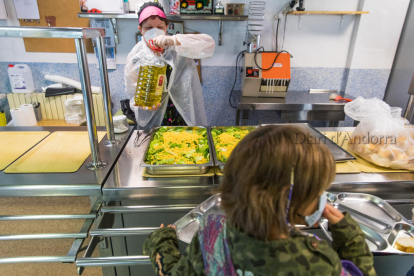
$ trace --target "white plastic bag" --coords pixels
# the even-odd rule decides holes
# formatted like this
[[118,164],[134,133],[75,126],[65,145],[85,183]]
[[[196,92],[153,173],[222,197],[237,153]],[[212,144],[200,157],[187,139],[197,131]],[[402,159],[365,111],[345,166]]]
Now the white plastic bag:
[[414,170],[414,126],[409,124],[407,120],[401,117],[402,108],[392,107],[377,98],[365,99],[359,96],[355,100],[345,105],[345,113],[353,119],[360,122],[353,133],[348,144],[348,149],[354,153],[371,162],[377,165],[388,168]]
[[152,128],[160,126],[164,117],[164,114],[167,106],[168,100],[168,95],[161,100],[161,105],[159,109],[155,111],[149,110],[145,110],[141,108],[137,108],[139,107],[134,104],[134,99],[130,99],[130,106],[133,111],[134,111],[136,120],[137,122],[137,129],[140,130],[151,130]]

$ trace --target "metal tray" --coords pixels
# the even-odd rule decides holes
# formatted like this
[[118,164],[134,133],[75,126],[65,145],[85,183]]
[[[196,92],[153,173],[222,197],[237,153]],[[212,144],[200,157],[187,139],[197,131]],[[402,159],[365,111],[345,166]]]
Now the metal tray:
[[177,228],[177,233],[178,239],[186,243],[190,243],[193,237],[198,230],[200,222],[202,221],[203,217],[212,214],[225,214],[221,207],[221,201],[220,194],[215,194],[217,195],[212,196],[198,206],[176,222],[174,224]]
[[296,123],[292,124],[263,124],[260,126],[275,125],[294,125],[303,128],[306,132],[311,134],[316,138],[316,142],[325,144],[333,155],[335,162],[343,162],[352,160],[356,160],[356,158],[351,154],[336,144],[317,130],[312,126],[307,123]]
[[[209,150],[210,160],[208,163],[202,164],[185,164],[163,165],[155,165],[147,164],[145,161],[146,156],[149,149],[150,143],[158,129],[162,127],[157,127],[151,130],[152,134],[150,138],[150,141],[147,146],[144,153],[141,163],[141,167],[145,167],[148,174],[157,175],[201,175],[207,173],[214,164],[212,150],[212,146],[209,137],[209,132],[206,127],[198,126],[192,127],[183,127],[183,128],[192,130],[207,129],[207,138],[209,146]],[[176,128],[174,127],[166,127],[169,128]]]
[[[366,237],[366,241],[371,251],[377,255],[388,254],[414,254],[400,251],[393,247],[398,238],[403,237],[414,237],[414,226],[389,204],[385,201],[373,195],[358,193],[328,193],[328,201],[341,211],[347,211],[359,224]],[[225,214],[221,207],[221,202],[220,193],[212,196],[198,206],[176,222],[174,224],[177,228],[178,239],[189,244],[197,231],[201,222],[206,215],[213,214]],[[322,229],[330,240],[333,240],[328,229],[328,221],[322,217],[319,224]],[[307,228],[302,226],[297,225],[298,228]]]
[[[414,225],[410,224],[406,219],[387,202],[373,195],[357,193],[328,193],[328,201],[341,211],[347,211],[359,224],[366,237],[366,240],[371,252],[379,254],[413,254],[400,251],[393,247],[398,238],[403,237],[414,237]],[[326,219],[320,220],[320,226],[329,239],[333,240],[328,230],[328,223]]]
[[218,160],[213,138],[211,132],[212,129],[219,129],[224,131],[225,129],[233,127],[235,128],[239,128],[239,129],[252,131],[258,128],[260,126],[213,126],[209,128],[210,141],[212,146],[214,150],[213,149],[214,162],[214,166],[218,167],[219,170],[222,174],[224,170],[225,163]]

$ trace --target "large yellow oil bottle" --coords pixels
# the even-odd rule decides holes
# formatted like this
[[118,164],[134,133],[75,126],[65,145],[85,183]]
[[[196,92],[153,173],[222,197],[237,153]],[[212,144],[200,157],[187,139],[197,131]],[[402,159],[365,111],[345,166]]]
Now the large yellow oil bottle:
[[166,81],[166,70],[167,66],[160,67],[154,66],[140,66],[135,96],[135,104],[139,106],[146,107],[150,110],[154,104],[155,105],[161,102],[162,92],[163,92],[164,84]]

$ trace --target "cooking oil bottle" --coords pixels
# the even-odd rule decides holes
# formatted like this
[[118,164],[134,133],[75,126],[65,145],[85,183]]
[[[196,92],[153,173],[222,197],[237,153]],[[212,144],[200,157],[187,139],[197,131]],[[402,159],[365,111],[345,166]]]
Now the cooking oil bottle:
[[166,71],[167,65],[159,67],[157,66],[140,66],[135,96],[135,104],[139,106],[146,107],[150,110],[154,104],[155,105],[161,102],[162,93],[164,88],[164,84],[166,81]]

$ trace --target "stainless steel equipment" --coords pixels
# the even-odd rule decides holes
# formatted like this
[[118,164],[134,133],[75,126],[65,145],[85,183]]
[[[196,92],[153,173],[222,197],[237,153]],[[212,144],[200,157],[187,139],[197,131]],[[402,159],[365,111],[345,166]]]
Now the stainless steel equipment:
[[[213,138],[211,134],[211,130],[214,129],[219,129],[223,131],[231,127],[219,126],[213,126],[211,127],[210,128],[210,132],[209,134],[212,147],[213,151],[214,161],[214,166],[218,168],[221,173],[223,173],[224,169],[225,163],[218,160],[215,146]],[[238,126],[237,128],[244,130],[249,130],[249,132],[250,132],[258,128],[258,126]]]
[[199,225],[203,218],[211,214],[220,214],[225,215],[224,211],[221,208],[221,201],[220,194],[216,194],[205,201],[192,210],[186,215],[173,224],[177,227],[177,233],[178,239],[186,243],[190,243],[194,235],[199,228]]
[[[328,193],[328,200],[340,210],[349,212],[354,219],[359,223],[366,236],[367,243],[371,251],[380,254],[412,254],[403,252],[393,248],[396,241],[399,237],[414,237],[414,226],[410,223],[388,203],[382,199],[372,195],[356,193],[340,193],[338,194]],[[178,239],[186,243],[190,243],[194,235],[198,230],[200,224],[207,215],[212,214],[224,215],[225,214],[221,207],[221,201],[220,194],[216,194],[203,202],[175,223],[174,224],[177,228]],[[320,225],[331,241],[332,239],[328,231],[328,223],[326,219],[322,219]],[[299,225],[297,227],[303,229],[307,227]]]
[[[110,175],[107,179],[102,189],[103,196],[105,201],[140,200],[155,198],[171,199],[182,198],[206,198],[217,193],[218,185],[222,181],[221,177],[198,177],[176,178],[142,178],[142,168],[140,164],[145,152],[145,148],[150,141],[145,142],[142,147],[135,148],[133,139],[129,141],[114,167]],[[332,185],[329,189],[332,192],[354,192],[369,193],[388,200],[390,199],[397,200],[411,198],[414,192],[414,173],[407,172],[405,173],[370,173],[348,174],[337,174]],[[351,127],[347,128],[317,128],[318,131],[329,132],[352,132],[355,128]],[[145,136],[145,132],[140,136]],[[167,188],[169,192],[165,192]]]
[[[162,222],[166,225],[177,222],[190,211],[218,192],[218,184],[222,181],[221,177],[154,178],[142,178],[142,168],[140,162],[149,141],[144,142],[143,147],[134,147],[134,141],[130,140],[102,189],[105,201],[108,205],[101,209],[101,223],[96,222],[95,234],[116,235],[112,237],[93,236],[84,258],[79,258],[77,264],[79,273],[84,267],[95,266],[104,266],[103,269],[110,269],[111,275],[136,275],[155,275],[148,258],[142,254],[142,245],[147,235],[148,228],[157,228]],[[336,175],[334,182],[329,191],[337,193],[356,192],[371,193],[393,203],[407,218],[411,213],[411,207],[414,188],[414,173],[362,173],[358,174],[342,174]],[[352,132],[355,128],[319,128],[318,131],[327,132]],[[90,257],[95,248],[104,248],[108,255],[101,254],[99,259]],[[182,229],[189,229],[198,223],[197,218],[188,218],[186,222],[192,222]],[[107,224],[103,222],[105,217],[111,218],[115,222]],[[206,207],[201,210],[206,213],[214,210]],[[311,229],[306,231],[313,233],[321,230]],[[185,244],[180,244],[180,250],[185,250]],[[180,224],[186,226],[184,219]],[[383,254],[374,251],[374,255]],[[144,132],[142,138],[149,132]],[[120,237],[122,231],[125,236]],[[109,231],[113,226],[114,231]]]
[[[214,164],[213,160],[212,147],[207,133],[207,138],[209,146],[209,153],[210,159],[208,163],[202,164],[190,164],[158,165],[152,165],[145,162],[145,158],[148,152],[150,143],[149,142],[147,146],[141,162],[141,167],[145,167],[148,174],[157,175],[201,175],[207,173]],[[188,130],[194,130],[207,129],[206,127],[202,127],[196,126],[198,127],[182,127]],[[158,129],[163,127],[159,127],[152,130],[152,134],[150,140],[151,142]],[[169,128],[175,128],[173,127],[166,127]]]
[[[320,143],[321,143],[325,144],[333,156],[336,163],[337,162],[343,162],[347,161],[356,160],[356,158],[351,154],[338,145],[321,133],[316,129],[314,127],[307,123],[298,123],[294,124],[282,124],[285,125],[291,125],[296,126],[302,129],[307,133],[311,135],[315,138],[314,141],[311,137],[311,142]],[[300,143],[305,140],[303,139],[306,137],[297,137],[297,142]],[[266,124],[264,124],[260,126],[266,126]],[[272,125],[279,125],[277,124],[269,124]]]
[[408,101],[404,116],[404,118],[408,120],[411,123],[413,123],[414,115],[414,75],[413,75],[408,92],[409,96],[409,101]]
[[[287,95],[287,91],[290,84],[290,80],[291,76],[290,71],[290,54],[286,53],[268,52],[257,52],[253,53],[245,53],[243,57],[242,68],[243,71],[241,81],[242,95],[246,97],[283,98]],[[267,70],[263,70],[270,67],[273,69]],[[277,61],[272,64],[275,59]],[[270,61],[270,66],[268,65]]]
[[102,83],[102,90],[104,97],[104,103],[106,115],[106,125],[109,141],[108,145],[115,145],[113,126],[111,112],[110,94],[107,70],[104,49],[102,45],[105,34],[104,29],[80,28],[58,28],[36,27],[0,27],[0,37],[17,37],[40,38],[71,38],[75,39],[76,51],[81,84],[83,93],[89,137],[92,158],[92,162],[88,163],[86,167],[92,170],[105,168],[107,161],[101,159],[98,143],[94,109],[93,106],[92,95],[88,64],[85,43],[85,39],[94,38],[98,38],[98,56],[100,64],[100,71]]
[[247,53],[251,53],[256,50],[260,47],[260,35],[263,30],[264,13],[265,7],[266,2],[262,1],[252,1],[249,3],[248,20],[246,30],[245,40],[243,43],[244,46],[247,46]]
[[[98,145],[101,156],[108,162],[108,166],[98,171],[92,171],[87,169],[84,165],[80,167],[78,171],[73,173],[53,173],[19,174],[6,174],[0,170],[0,197],[7,197],[42,196],[97,196],[101,195],[101,187],[104,183],[114,164],[124,148],[132,133],[132,126],[127,132],[120,134],[116,134],[117,140],[122,142],[114,147],[107,147],[103,144],[109,139],[106,136]],[[58,131],[86,131],[87,127],[0,127],[0,131],[47,131],[51,132]],[[83,163],[86,164],[92,161],[92,155]],[[96,128],[101,131],[105,131],[105,127]]]
[[[250,110],[260,111],[269,110],[276,111],[279,115],[281,120],[285,120],[312,121],[316,120],[329,121],[329,126],[332,127],[337,125],[338,121],[346,120],[344,110],[345,102],[337,102],[329,99],[330,93],[311,93],[308,91],[293,91],[288,93],[285,98],[277,98],[241,97],[241,98],[237,105],[236,120],[236,125],[239,125],[242,121],[242,125],[248,125],[249,116]],[[338,95],[353,99],[354,97],[345,94],[342,92]],[[242,120],[241,122],[240,121],[240,116]]]
[[[414,237],[414,226],[388,203],[382,199],[372,195],[359,193],[338,193],[340,194],[328,193],[328,201],[342,211],[347,211],[359,224],[366,237],[367,243],[371,251],[382,254],[413,254],[400,251],[393,247],[399,237]],[[326,219],[322,219],[321,225],[330,240],[333,240],[328,231],[328,223]]]
[[73,215],[58,214],[56,215],[32,215],[10,216],[0,216],[0,221],[17,221],[40,220],[38,221],[47,220],[62,220],[60,221],[68,220],[85,219],[83,225],[78,233],[41,233],[31,234],[9,235],[0,235],[0,241],[23,240],[54,239],[75,239],[66,256],[38,256],[16,257],[4,257],[0,258],[0,264],[32,263],[62,262],[63,263],[72,263],[76,261],[78,253],[88,235],[88,233],[92,225],[103,202],[102,198],[100,196],[95,202],[92,207],[89,214]]

